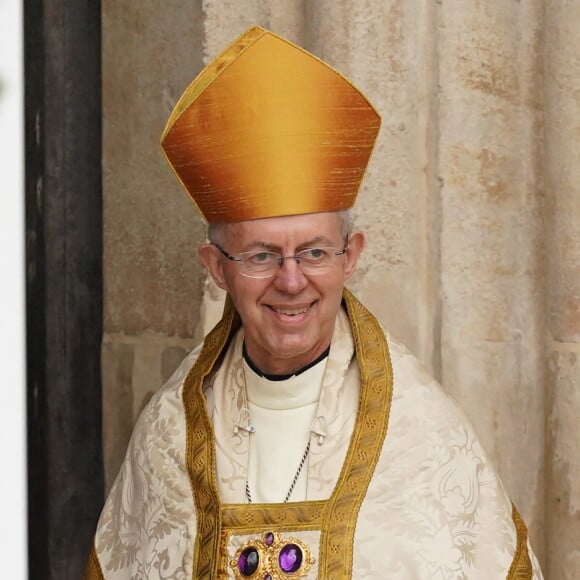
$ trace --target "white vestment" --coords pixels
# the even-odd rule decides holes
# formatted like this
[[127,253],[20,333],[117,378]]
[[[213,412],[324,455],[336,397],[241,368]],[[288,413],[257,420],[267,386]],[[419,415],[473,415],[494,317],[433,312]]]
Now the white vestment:
[[[251,425],[242,353],[243,329],[232,328],[235,312],[224,316],[225,323],[206,339],[203,351],[193,350],[162,390],[151,400],[138,421],[124,463],[109,496],[99,522],[87,577],[107,580],[221,578],[277,578],[444,580],[542,579],[542,575],[527,538],[526,530],[468,421],[454,403],[405,348],[385,338],[373,317],[349,293],[345,293],[345,309],[339,313],[311,424],[310,449],[302,488],[307,500],[247,505],[246,482],[260,475],[249,473]],[[297,572],[284,573],[281,554],[290,547],[299,551],[302,564]],[[254,549],[258,557],[257,571],[250,576],[242,574],[246,555]]]

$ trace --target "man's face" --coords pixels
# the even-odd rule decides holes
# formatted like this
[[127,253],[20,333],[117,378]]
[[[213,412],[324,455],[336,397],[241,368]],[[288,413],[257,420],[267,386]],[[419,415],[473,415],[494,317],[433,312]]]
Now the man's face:
[[[286,259],[279,270],[270,278],[252,278],[241,275],[239,264],[229,260],[212,245],[205,245],[200,248],[200,257],[218,285],[229,292],[244,325],[246,347],[249,357],[263,372],[274,374],[292,373],[315,359],[329,346],[341,301],[343,285],[353,272],[364,243],[363,233],[357,232],[351,235],[346,255],[334,257],[331,267],[314,275],[305,275],[294,259]],[[335,212],[262,219],[231,224],[225,228],[224,250],[235,257],[242,252],[267,249],[286,256],[293,255],[307,248],[331,246],[340,250],[344,247],[339,218]]]

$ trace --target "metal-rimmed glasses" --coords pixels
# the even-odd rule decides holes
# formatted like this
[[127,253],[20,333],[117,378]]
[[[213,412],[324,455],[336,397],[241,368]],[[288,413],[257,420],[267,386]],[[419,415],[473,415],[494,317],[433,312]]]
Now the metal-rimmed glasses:
[[242,252],[236,256],[231,255],[215,242],[211,242],[227,259],[239,265],[239,271],[241,275],[251,278],[268,278],[277,274],[285,260],[293,258],[303,273],[308,276],[322,274],[332,268],[336,261],[336,256],[345,255],[348,245],[348,239],[346,239],[343,248],[333,247],[319,247],[303,249],[293,255],[285,256],[279,253],[264,249]]

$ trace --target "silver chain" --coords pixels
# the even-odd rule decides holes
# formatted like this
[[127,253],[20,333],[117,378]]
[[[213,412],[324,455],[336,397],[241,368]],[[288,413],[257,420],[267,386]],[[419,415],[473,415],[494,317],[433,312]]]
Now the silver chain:
[[[300,474],[308,456],[310,448],[310,441],[309,441],[304,452],[300,462],[289,489],[287,493],[283,503],[287,503],[291,496],[300,475]],[[246,480],[246,484],[245,488],[248,504],[253,502],[249,486],[248,480]]]

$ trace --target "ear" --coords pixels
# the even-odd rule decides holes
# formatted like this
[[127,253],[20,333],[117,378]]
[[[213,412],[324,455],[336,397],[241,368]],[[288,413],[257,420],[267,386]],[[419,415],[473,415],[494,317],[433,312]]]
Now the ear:
[[221,261],[219,254],[219,250],[214,246],[210,244],[203,244],[198,249],[198,255],[204,267],[211,276],[218,287],[222,289],[227,290],[226,282]]
[[355,270],[360,256],[365,246],[365,235],[360,231],[356,231],[350,236],[347,250],[345,256],[345,281],[351,277]]

